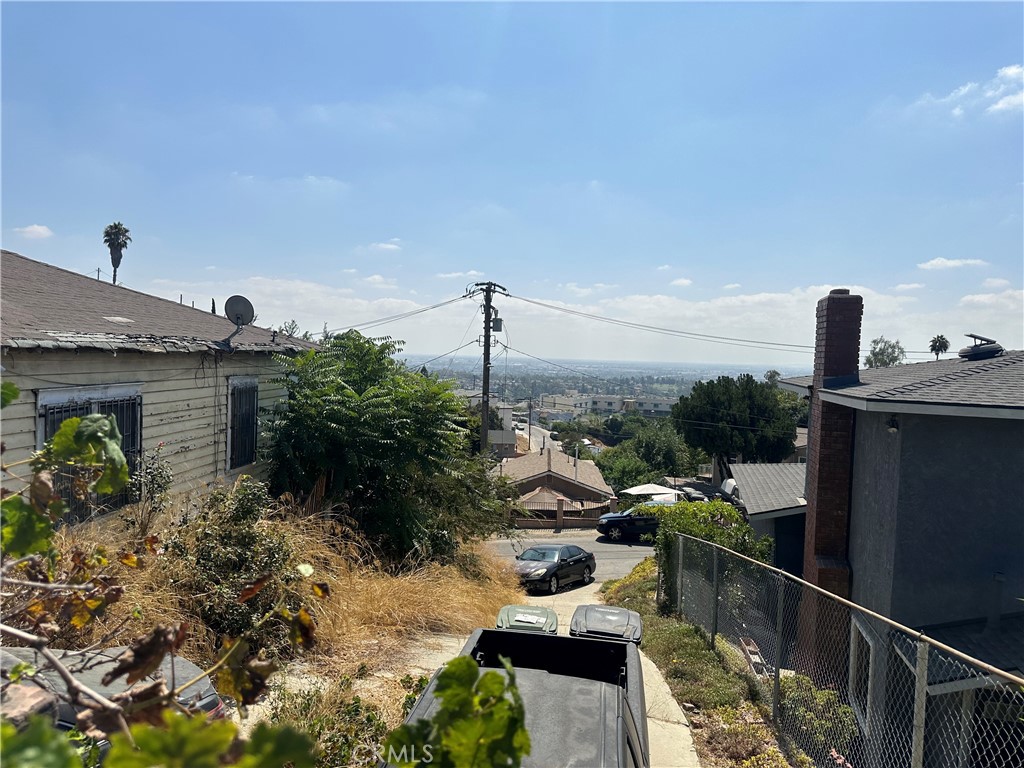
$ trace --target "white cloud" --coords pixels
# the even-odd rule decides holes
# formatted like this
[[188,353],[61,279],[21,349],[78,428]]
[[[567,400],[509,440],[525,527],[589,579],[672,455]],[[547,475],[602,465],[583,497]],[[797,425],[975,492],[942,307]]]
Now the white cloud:
[[1020,110],[1024,109],[1024,90],[1019,92],[1002,97],[995,103],[986,108],[986,112],[990,113],[1012,111]]
[[667,264],[663,264],[665,265],[661,265],[656,268],[659,271],[666,271],[671,269],[671,266]]
[[735,290],[740,288],[742,284],[736,283],[730,283],[723,286],[723,290]]
[[363,282],[373,287],[380,288],[391,288],[395,287],[396,283],[394,278],[387,278],[379,274],[375,274],[364,278]]
[[371,243],[369,247],[370,249],[380,251],[397,251],[401,250],[401,242],[399,238],[392,238],[386,241]]
[[205,270],[209,271],[213,271],[217,269],[217,267],[212,265],[210,265],[205,267]]
[[329,195],[334,196],[349,193],[350,185],[342,180],[329,176],[308,174],[304,176],[278,177],[273,178],[232,172],[229,178],[234,182],[242,185],[243,189],[266,191],[296,195],[321,197]]
[[355,274],[359,271],[358,270],[353,268],[347,268],[340,271],[345,274]]
[[614,284],[596,283],[590,286],[583,286],[573,282],[564,284],[559,284],[559,288],[577,297],[584,297],[589,296],[597,292],[603,291],[618,287]]
[[435,276],[443,279],[466,278],[482,277],[485,273],[475,270],[469,270],[462,272],[439,273]]
[[989,308],[1020,312],[1024,307],[1024,290],[1008,290],[998,293],[976,294],[963,296],[959,302],[961,306]]
[[983,287],[988,288],[1002,288],[1007,286],[1011,283],[1009,280],[1001,278],[988,278],[983,281]]
[[925,287],[924,284],[918,283],[904,283],[893,286],[891,290],[900,292],[916,290]]
[[942,257],[938,257],[926,262],[918,263],[917,267],[924,270],[942,270],[958,268],[968,266],[987,266],[989,262],[979,259],[947,259]]
[[14,228],[14,232],[26,239],[34,240],[50,238],[54,235],[53,231],[45,225],[33,224],[25,227],[18,227]]
[[1024,68],[1020,65],[1009,65],[999,69],[993,78],[982,84],[972,81],[959,86],[944,96],[937,97],[927,92],[911,105],[911,110],[948,110],[950,115],[960,120],[969,114],[982,113],[990,114],[1003,113],[1024,109]]
[[672,281],[671,281],[670,285],[683,287],[691,285],[693,281],[688,278],[678,278]]

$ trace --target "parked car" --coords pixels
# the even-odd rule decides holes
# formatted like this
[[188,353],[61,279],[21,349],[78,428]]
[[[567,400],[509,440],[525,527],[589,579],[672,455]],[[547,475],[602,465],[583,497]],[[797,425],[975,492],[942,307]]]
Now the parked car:
[[645,502],[626,510],[609,513],[600,516],[596,527],[597,531],[613,541],[617,541],[627,538],[638,538],[644,534],[655,534],[658,527],[658,518],[653,513],[652,507],[667,506],[662,502]]
[[[0,699],[5,700],[14,693],[14,688],[37,687],[52,696],[53,704],[44,711],[52,717],[54,726],[62,731],[76,728],[77,713],[84,707],[76,707],[67,701],[67,688],[61,677],[33,648],[5,647],[0,652],[0,667],[4,679],[0,695]],[[218,719],[227,716],[225,704],[201,668],[181,657],[166,655],[157,671],[139,681],[136,685],[143,686],[162,676],[170,687],[173,680],[176,685],[200,678],[178,697],[178,703],[184,708],[203,713],[210,719]],[[81,653],[70,651],[54,651],[64,664],[75,672],[75,676],[80,682],[104,696],[109,697],[133,687],[122,677],[104,686],[101,679],[115,667],[117,658],[128,648],[124,647],[112,647],[105,649]],[[23,677],[19,683],[10,682],[10,672],[18,663],[28,663],[40,670],[30,677]],[[109,748],[109,742],[104,741],[99,744],[102,756]]]
[[521,582],[528,590],[543,590],[552,594],[556,593],[561,585],[574,581],[588,582],[596,569],[596,560],[593,554],[575,545],[535,545],[517,555],[515,567]]

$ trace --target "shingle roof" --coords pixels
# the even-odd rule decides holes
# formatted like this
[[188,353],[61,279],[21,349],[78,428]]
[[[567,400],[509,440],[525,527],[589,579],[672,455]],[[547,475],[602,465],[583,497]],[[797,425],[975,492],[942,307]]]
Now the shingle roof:
[[740,495],[749,516],[798,507],[807,505],[804,499],[806,474],[806,464],[788,463],[784,464],[729,464],[730,470],[739,490]]
[[[973,361],[957,358],[880,368],[859,370],[859,383],[825,387],[824,391],[839,393],[846,397],[881,402],[960,406],[974,406],[1024,409],[1024,351],[1008,351],[998,357]],[[791,386],[806,388],[812,384],[812,377],[804,376],[784,380]]]
[[611,496],[613,492],[594,462],[582,459],[578,459],[578,467],[574,467],[574,458],[562,453],[547,450],[542,453],[531,453],[521,457],[504,460],[499,469],[501,474],[508,477],[515,482],[519,482],[548,473],[552,473],[581,485]]
[[0,342],[4,347],[25,348],[129,350],[157,353],[207,351],[293,352],[311,348],[309,343],[249,324],[236,332],[236,326],[225,317],[98,280],[3,250],[0,268],[0,288],[2,292]]
[[[985,620],[956,625],[916,627],[931,638],[1002,670],[1019,676],[1024,673],[1024,615],[1001,616],[998,628],[987,626]],[[967,681],[976,680],[979,676],[974,668],[944,653],[934,650],[929,654],[928,675],[929,686],[961,680]],[[902,633],[894,633],[894,639],[897,648],[910,665],[915,663],[916,648],[912,638]]]

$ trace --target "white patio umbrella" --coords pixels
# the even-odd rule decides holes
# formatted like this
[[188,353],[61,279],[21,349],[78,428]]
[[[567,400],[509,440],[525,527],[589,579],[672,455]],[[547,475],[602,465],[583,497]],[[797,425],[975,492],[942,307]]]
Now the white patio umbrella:
[[619,493],[633,495],[666,495],[670,494],[675,498],[682,495],[682,491],[678,491],[668,487],[652,483],[648,483],[625,489]]

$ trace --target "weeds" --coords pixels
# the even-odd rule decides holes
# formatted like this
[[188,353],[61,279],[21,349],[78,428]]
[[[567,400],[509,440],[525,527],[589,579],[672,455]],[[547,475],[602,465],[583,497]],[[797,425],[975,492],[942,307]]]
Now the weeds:
[[350,677],[344,676],[337,680],[303,690],[292,690],[283,684],[276,686],[271,699],[272,703],[269,721],[279,725],[289,725],[308,734],[316,744],[316,765],[320,768],[334,768],[338,766],[375,765],[374,756],[379,753],[379,747],[388,733],[388,728],[375,707],[364,702],[359,696],[353,695]]

